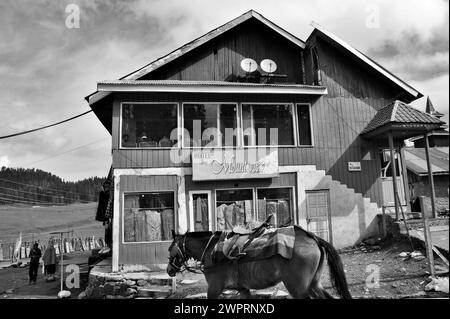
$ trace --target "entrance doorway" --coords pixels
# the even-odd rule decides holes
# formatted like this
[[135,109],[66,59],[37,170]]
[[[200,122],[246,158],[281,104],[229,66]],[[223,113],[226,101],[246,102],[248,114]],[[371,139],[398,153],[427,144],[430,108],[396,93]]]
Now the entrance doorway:
[[211,202],[211,191],[190,191],[189,194],[189,206],[191,214],[190,215],[190,231],[212,231],[212,225]]
[[318,191],[307,191],[306,194],[307,218],[307,230],[315,234],[330,243],[332,243],[331,225],[330,207],[329,192],[328,190],[322,190]]

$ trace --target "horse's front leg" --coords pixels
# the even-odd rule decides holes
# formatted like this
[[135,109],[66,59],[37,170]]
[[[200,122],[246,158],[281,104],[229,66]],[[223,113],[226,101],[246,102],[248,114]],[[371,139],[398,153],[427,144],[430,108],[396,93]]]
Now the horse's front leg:
[[214,282],[210,282],[208,283],[207,298],[210,299],[218,299],[223,290],[224,286],[222,281],[216,281]]

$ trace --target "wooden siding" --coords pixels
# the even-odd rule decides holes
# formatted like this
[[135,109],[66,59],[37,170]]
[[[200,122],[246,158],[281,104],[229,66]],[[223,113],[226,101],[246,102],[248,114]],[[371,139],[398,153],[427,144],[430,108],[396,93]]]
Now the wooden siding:
[[256,19],[252,19],[229,31],[208,43],[194,50],[158,69],[141,79],[201,80],[228,81],[234,79],[238,76],[243,76],[245,72],[241,69],[240,64],[243,58],[251,58],[259,64],[264,59],[270,59],[275,61],[278,67],[276,73],[287,75],[286,81],[292,83],[303,83],[301,48],[295,45]]
[[[122,264],[162,264],[167,263],[168,253],[168,248],[170,244],[170,241],[151,243],[123,243],[122,229],[123,229],[123,203],[122,201],[124,193],[131,192],[171,191],[174,191],[175,201],[175,205],[177,202],[176,198],[177,184],[176,176],[145,176],[125,175],[120,177],[120,231],[119,240],[120,244],[119,253],[119,265]],[[177,217],[175,217],[175,226],[177,223]],[[177,216],[175,209],[175,216]]]
[[[270,102],[311,103],[311,111],[314,147],[284,147],[279,149],[279,165],[316,165],[318,169],[323,170],[337,180],[381,205],[382,199],[378,146],[361,138],[359,134],[375,115],[378,110],[400,96],[400,89],[386,82],[378,75],[352,60],[346,55],[323,40],[313,39],[309,40],[309,45],[315,45],[318,52],[322,83],[328,90],[328,95],[319,98],[310,96],[288,95],[217,94],[163,93],[127,93],[115,94],[113,117],[113,168],[139,168],[180,166],[171,162],[169,150],[136,150],[119,149],[119,112],[120,102],[208,102]],[[252,57],[252,51],[266,57],[269,51],[277,46],[266,40],[251,25],[238,32],[231,33],[219,39],[217,43],[205,46],[176,62],[170,64],[151,74],[148,78],[159,79],[175,78],[187,80],[203,80],[208,79],[223,80],[226,75],[235,72],[237,61],[242,57],[237,55],[233,57],[233,52]],[[286,69],[290,64],[295,70],[305,68],[305,81],[311,85],[312,73],[311,57],[308,47],[303,53],[305,62],[302,66],[295,52],[286,57]],[[222,71],[207,67],[215,46],[217,50]],[[361,161],[362,172],[348,172],[348,161]],[[300,78],[304,74],[294,72]]]

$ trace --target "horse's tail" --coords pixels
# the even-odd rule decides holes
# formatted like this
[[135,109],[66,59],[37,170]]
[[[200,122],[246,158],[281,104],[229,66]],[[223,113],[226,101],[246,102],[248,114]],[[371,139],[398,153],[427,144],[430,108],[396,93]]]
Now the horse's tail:
[[334,288],[343,299],[352,299],[351,295],[349,291],[347,282],[342,262],[340,256],[331,244],[319,237],[315,236],[320,248],[324,249],[327,256],[327,260],[330,271],[331,282]]

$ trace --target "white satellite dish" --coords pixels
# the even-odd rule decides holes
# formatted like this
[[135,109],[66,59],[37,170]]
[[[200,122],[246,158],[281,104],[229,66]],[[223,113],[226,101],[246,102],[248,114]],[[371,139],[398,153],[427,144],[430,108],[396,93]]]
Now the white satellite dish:
[[272,73],[276,71],[277,67],[276,63],[272,60],[268,59],[265,59],[261,61],[260,66],[262,70],[268,73]]
[[241,61],[241,68],[246,72],[250,73],[256,71],[257,67],[257,62],[250,58],[246,58]]

